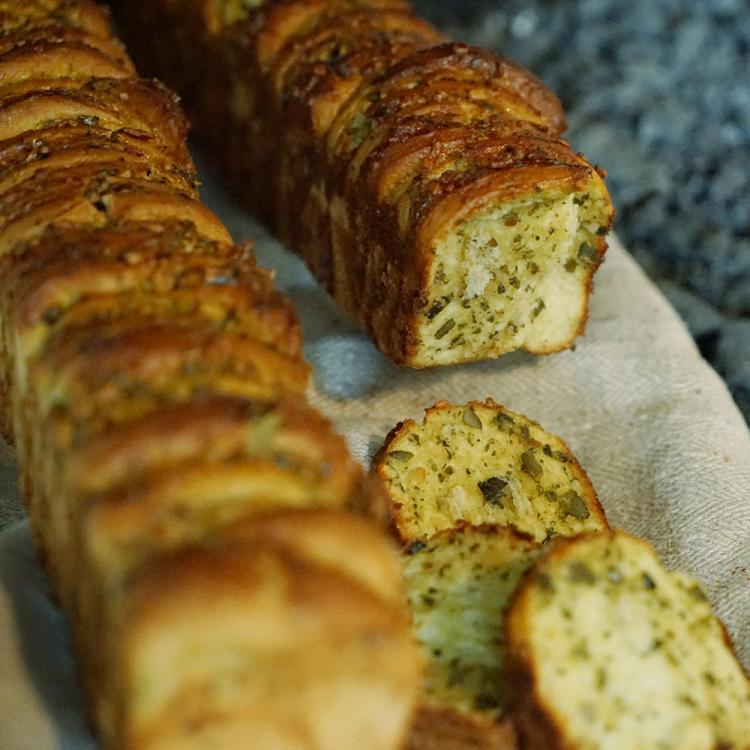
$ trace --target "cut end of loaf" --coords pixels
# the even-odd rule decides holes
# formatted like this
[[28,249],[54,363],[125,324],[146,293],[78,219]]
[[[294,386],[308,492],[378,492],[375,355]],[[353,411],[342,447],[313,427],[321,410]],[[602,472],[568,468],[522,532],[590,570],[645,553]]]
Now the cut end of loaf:
[[440,402],[426,411],[423,425],[408,420],[392,432],[375,462],[389,496],[396,530],[402,541],[425,539],[462,521],[477,526],[484,524],[510,525],[540,541],[555,535],[565,536],[606,527],[606,520],[590,481],[564,442],[525,417],[505,409],[490,399],[461,405]]
[[459,223],[451,225],[435,242],[428,298],[418,321],[416,350],[409,364],[416,367],[427,367],[495,357],[520,348],[533,353],[552,353],[569,347],[585,326],[592,277],[606,250],[605,234],[612,220],[610,200],[599,176],[595,173],[578,192],[538,192],[510,201],[487,205]]

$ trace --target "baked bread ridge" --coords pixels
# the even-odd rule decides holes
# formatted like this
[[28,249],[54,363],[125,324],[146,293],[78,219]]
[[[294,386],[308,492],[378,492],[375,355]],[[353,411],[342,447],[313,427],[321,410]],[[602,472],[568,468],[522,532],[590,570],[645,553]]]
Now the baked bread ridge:
[[527,572],[507,610],[506,630],[509,665],[514,684],[514,717],[523,749],[559,748],[628,750],[645,747],[747,750],[750,746],[750,679],[737,660],[727,633],[694,577],[664,568],[651,544],[621,531],[607,531],[552,542],[550,551]]
[[[116,13],[135,52],[151,71],[183,93],[199,134],[212,146],[243,198],[304,260],[334,298],[394,361],[416,368],[494,357],[519,348],[544,354],[567,348],[584,329],[593,275],[604,255],[614,212],[602,175],[559,137],[566,125],[559,102],[536,78],[510,61],[486,51],[450,43],[412,12],[408,3],[359,0],[287,0],[275,3],[203,0],[113,1]],[[148,29],[159,29],[160,40],[150,37]],[[209,69],[198,61],[211,58]]]
[[[91,598],[92,622],[112,638],[111,619],[124,619],[124,638],[99,655],[92,640],[87,645],[93,668],[87,672],[101,721],[126,738],[126,747],[243,747],[278,748],[343,747],[355,740],[365,747],[396,747],[402,731],[400,701],[411,702],[415,655],[411,642],[399,635],[409,625],[400,604],[399,571],[389,550],[381,546],[379,534],[361,520],[338,512],[301,509],[263,514],[226,528],[221,536],[159,556],[151,565],[141,567],[126,589],[115,588],[109,600]],[[102,687],[134,696],[132,710],[125,716],[111,709],[122,704],[101,691]],[[100,679],[115,663],[118,682]],[[320,708],[333,699],[338,710],[330,712]],[[149,675],[158,676],[141,689]]]
[[199,200],[194,168],[186,147],[187,124],[174,95],[157,83],[137,78],[122,45],[111,36],[106,11],[87,0],[0,0],[0,391],[3,434],[14,444],[20,467],[20,486],[41,560],[68,622],[94,728],[104,750],[160,750],[197,747],[350,748],[389,750],[398,746],[417,697],[419,664],[410,633],[395,549],[380,529],[353,515],[382,491],[349,454],[345,441],[304,398],[310,370],[300,355],[300,326],[290,302],[274,288],[272,274],[257,267],[250,245],[234,246],[225,227]]
[[544,430],[538,423],[489,399],[457,405],[442,400],[426,410],[422,424],[409,420],[400,423],[389,433],[373,464],[386,489],[394,534],[404,543],[427,539],[436,532],[454,527],[457,523],[509,525],[541,542],[559,534],[567,536],[607,527],[606,518],[590,480],[564,441]]

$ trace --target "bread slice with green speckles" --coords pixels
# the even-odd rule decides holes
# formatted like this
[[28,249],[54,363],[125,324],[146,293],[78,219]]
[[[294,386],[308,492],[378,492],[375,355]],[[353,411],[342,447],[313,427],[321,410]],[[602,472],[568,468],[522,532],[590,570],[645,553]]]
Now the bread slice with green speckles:
[[542,551],[542,542],[555,535],[570,535],[591,529],[606,528],[606,521],[590,481],[563,441],[545,432],[538,424],[489,400],[456,406],[442,401],[426,411],[422,426],[410,420],[394,428],[374,463],[387,491],[393,525],[405,548],[405,576],[412,614],[414,635],[423,648],[426,673],[420,706],[408,736],[407,750],[511,750],[516,747],[515,733],[506,716],[509,685],[505,669],[503,613],[520,577]]
[[425,542],[413,542],[406,549],[404,568],[415,638],[423,647],[425,674],[421,704],[410,731],[407,750],[452,750],[474,748],[508,750],[515,747],[515,734],[505,715],[508,697],[503,636],[503,612],[522,575],[542,551],[542,546],[507,527],[482,526],[478,528],[462,525],[455,529],[441,532]]
[[375,468],[385,484],[389,498],[393,526],[398,537],[404,542],[423,540],[462,521],[478,526],[484,524],[510,525],[540,542],[554,535],[572,536],[579,533],[607,528],[606,519],[591,482],[567,446],[560,438],[548,433],[539,424],[488,399],[483,402],[472,401],[465,405],[454,405],[442,400],[426,411],[422,425],[408,419],[392,430],[375,460]]
[[713,613],[697,582],[687,574],[665,570],[649,543],[620,532],[588,534],[575,539],[556,542],[556,546],[528,572],[507,610],[507,636],[509,670],[513,678],[514,717],[524,750],[643,750],[748,750],[750,746],[750,681],[735,657],[725,629]]

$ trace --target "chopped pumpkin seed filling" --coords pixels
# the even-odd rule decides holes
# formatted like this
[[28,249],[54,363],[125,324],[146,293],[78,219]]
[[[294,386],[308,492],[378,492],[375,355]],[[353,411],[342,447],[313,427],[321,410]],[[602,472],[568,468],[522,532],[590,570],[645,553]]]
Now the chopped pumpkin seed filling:
[[499,716],[507,704],[508,686],[504,671],[505,653],[501,626],[503,611],[522,574],[535,560],[541,548],[531,542],[513,536],[505,530],[490,534],[474,529],[461,529],[409,547],[410,554],[405,560],[405,576],[408,586],[415,638],[423,645],[425,660],[425,697],[427,702],[465,713],[479,710]]
[[573,543],[559,559],[545,561],[530,590],[529,614],[519,625],[531,645],[529,656],[538,666],[535,689],[538,698],[565,718],[565,741],[581,750],[645,748],[672,750],[691,748],[745,747],[750,734],[750,685],[726,643],[722,626],[713,614],[696,581],[689,575],[664,569],[650,545],[623,534],[590,537]]
[[504,411],[498,405],[473,402],[468,405],[438,406],[428,411],[424,425],[405,430],[389,445],[380,470],[392,499],[399,507],[397,524],[404,539],[425,538],[438,531],[453,527],[458,520],[478,525],[487,523],[514,526],[540,542],[555,534],[568,535],[604,527],[604,523],[594,495],[582,471],[561,441],[522,416]]
[[533,351],[552,351],[566,345],[573,339],[585,316],[588,278],[591,270],[599,263],[598,235],[606,224],[609,209],[605,196],[589,192],[531,197],[513,204],[491,207],[452,227],[436,242],[429,297],[423,311],[420,329],[421,348],[417,364],[423,366],[437,365],[457,360],[491,356],[523,347]]

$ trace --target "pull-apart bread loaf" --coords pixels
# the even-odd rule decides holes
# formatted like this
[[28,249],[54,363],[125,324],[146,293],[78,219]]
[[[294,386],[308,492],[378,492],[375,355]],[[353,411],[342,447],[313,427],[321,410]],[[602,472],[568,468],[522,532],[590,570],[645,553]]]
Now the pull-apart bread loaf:
[[289,301],[274,289],[271,275],[257,267],[250,247],[234,247],[224,226],[197,198],[194,170],[185,145],[186,123],[173,95],[157,83],[139,79],[101,9],[86,0],[0,0],[0,389],[3,399],[2,431],[15,445],[32,529],[56,597],[68,617],[95,730],[107,750],[172,750],[194,748],[293,750],[397,747],[416,697],[419,669],[403,602],[398,562],[383,534],[349,511],[367,504],[368,481],[330,425],[304,401],[309,369],[300,357],[300,329]]
[[426,665],[422,701],[408,737],[409,750],[468,750],[472,748],[511,750],[516,746],[514,731],[507,717],[508,703],[513,689],[506,674],[503,614],[522,574],[542,552],[547,539],[608,528],[592,484],[564,442],[527,418],[489,400],[457,406],[442,401],[426,411],[422,425],[408,419],[392,430],[374,463],[385,484],[393,530],[404,546],[404,570],[416,639],[422,646]]
[[516,722],[525,748],[532,750],[602,750],[652,750],[747,750],[750,746],[750,682],[733,653],[729,638],[696,581],[686,574],[665,570],[650,544],[620,532],[607,532],[556,542],[554,548],[529,571],[508,609],[507,646],[513,679]]
[[613,212],[601,174],[560,138],[566,126],[560,102],[540,81],[514,63],[487,51],[447,42],[402,0],[284,0],[277,2],[222,0],[122,0],[114,3],[132,47],[145,66],[183,94],[200,135],[211,144],[245,200],[295,249],[342,307],[367,330],[381,350],[399,364],[424,367],[493,357],[520,348],[539,354],[568,348],[584,328],[593,274],[602,259]]

